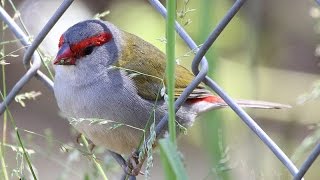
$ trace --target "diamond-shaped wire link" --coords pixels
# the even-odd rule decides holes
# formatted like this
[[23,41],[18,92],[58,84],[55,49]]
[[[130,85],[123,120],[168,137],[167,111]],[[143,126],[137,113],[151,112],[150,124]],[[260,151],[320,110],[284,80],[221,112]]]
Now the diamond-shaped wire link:
[[[196,77],[185,90],[175,103],[176,111],[178,109],[188,96],[199,83],[203,82],[220,96],[243,121],[267,146],[282,163],[283,163],[293,176],[295,180],[301,179],[311,166],[320,153],[320,143],[318,144],[305,161],[299,170],[295,166],[285,154],[269,136],[258,125],[245,111],[238,106],[214,80],[206,76],[208,69],[208,64],[204,55],[227,25],[233,18],[242,6],[246,0],[237,0],[226,14],[225,16],[212,32],[200,49],[197,46],[192,39],[179,23],[176,22],[176,31],[189,47],[197,52],[192,64],[192,69]],[[58,20],[73,2],[73,0],[64,0],[45,26],[30,46],[29,39],[2,7],[0,7],[0,17],[8,26],[17,39],[20,39],[23,46],[29,47],[23,59],[23,63],[28,69],[26,73],[21,78],[14,86],[0,105],[0,115],[4,112],[6,108],[23,87],[31,78],[35,77],[39,79],[52,91],[53,87],[53,83],[46,75],[39,71],[41,64],[40,56],[35,51],[47,34]],[[157,0],[149,0],[150,4],[164,17],[166,17],[166,8]],[[110,153],[122,167],[126,166],[126,162],[121,155],[110,151]],[[167,116],[164,116],[155,129],[157,134],[167,125]],[[136,179],[133,175],[129,179]],[[320,1],[316,0],[316,1],[320,6]],[[32,63],[29,62],[32,56]],[[199,66],[201,63],[201,69]]]

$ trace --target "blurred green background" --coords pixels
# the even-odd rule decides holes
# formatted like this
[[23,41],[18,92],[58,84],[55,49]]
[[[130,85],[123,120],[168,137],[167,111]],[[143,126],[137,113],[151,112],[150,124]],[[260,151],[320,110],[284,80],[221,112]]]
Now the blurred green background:
[[[228,94],[235,98],[272,101],[292,105],[292,109],[280,110],[246,110],[289,157],[293,157],[298,168],[309,154],[314,142],[318,142],[319,101],[313,100],[297,105],[298,98],[303,94],[312,92],[312,88],[319,77],[319,61],[316,50],[319,39],[319,19],[320,13],[314,1],[287,0],[279,1],[274,0],[268,1],[256,0],[258,1],[248,1],[219,37],[206,56],[210,63],[210,74]],[[187,133],[179,138],[179,149],[183,155],[184,162],[190,179],[291,179],[291,175],[276,157],[238,117],[229,108],[209,113],[199,119]],[[20,92],[39,91],[43,94],[34,100],[25,100],[26,108],[14,101],[9,107],[17,123],[18,127],[35,133],[45,135],[47,139],[29,132],[22,131],[24,141],[27,143],[26,147],[36,152],[30,156],[39,175],[39,179],[85,179],[85,174],[94,179],[95,171],[87,157],[76,151],[71,150],[66,152],[56,140],[62,143],[76,145],[76,135],[67,121],[59,117],[59,112],[53,94],[34,78]],[[88,19],[101,12],[110,11],[103,19],[111,22],[126,31],[135,34],[165,51],[165,45],[162,40],[165,36],[165,21],[147,1],[138,0],[82,1],[78,0],[69,9],[43,43],[42,48],[51,56],[55,55],[60,34],[69,27],[81,20]],[[192,0],[186,5],[184,0],[179,0],[177,7],[177,13],[185,8],[194,9],[178,20],[198,44],[202,44],[213,29],[232,5],[233,1],[215,0]],[[13,2],[20,11],[22,19],[33,36],[37,34],[62,1],[17,0]],[[6,58],[9,65],[5,65],[7,90],[10,90],[25,71],[22,64],[23,50],[19,56]],[[178,36],[177,41],[177,61],[189,69],[193,55]],[[112,159],[98,148],[98,156],[102,162],[106,162],[106,172],[110,179],[117,179],[121,171]],[[21,165],[17,153],[6,147],[6,157],[9,172]],[[151,179],[164,179],[163,172],[157,152],[151,172]],[[306,175],[306,179],[318,179],[319,160],[317,160]],[[15,144],[12,127],[9,122],[8,137],[9,144]],[[6,53],[16,50],[21,46],[12,43],[5,46]],[[2,42],[14,39],[10,31],[6,30]],[[11,15],[15,14],[8,2],[5,7]],[[27,168],[23,171],[28,176]]]

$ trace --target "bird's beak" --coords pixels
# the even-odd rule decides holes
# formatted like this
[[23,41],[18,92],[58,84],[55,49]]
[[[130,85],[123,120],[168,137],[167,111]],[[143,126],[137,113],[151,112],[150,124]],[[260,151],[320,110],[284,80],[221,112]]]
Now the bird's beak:
[[75,58],[72,51],[71,50],[69,45],[65,43],[66,44],[63,44],[60,48],[54,61],[53,64],[58,65],[75,65]]

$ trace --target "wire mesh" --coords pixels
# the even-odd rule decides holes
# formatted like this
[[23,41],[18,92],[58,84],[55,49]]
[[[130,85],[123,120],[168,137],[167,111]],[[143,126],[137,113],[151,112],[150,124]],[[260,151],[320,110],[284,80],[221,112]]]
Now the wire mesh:
[[[294,180],[302,179],[305,174],[311,166],[320,153],[320,144],[317,145],[302,165],[299,170],[279,147],[249,115],[241,108],[234,101],[215,81],[207,76],[208,68],[208,63],[205,54],[215,41],[220,34],[240,9],[247,0],[237,0],[229,10],[219,24],[215,27],[210,35],[199,49],[197,45],[178,22],[175,23],[176,31],[189,47],[190,49],[195,50],[196,54],[192,63],[192,70],[195,75],[194,79],[175,102],[176,112],[181,105],[187,98],[192,91],[202,82],[203,82],[220,96],[240,118],[260,139],[274,154],[279,159],[292,175]],[[70,6],[74,0],[64,0],[33,42],[30,44],[29,39],[26,35],[1,6],[0,9],[0,17],[8,26],[16,38],[20,40],[21,44],[27,48],[26,52],[23,59],[23,63],[27,69],[27,71],[13,87],[7,96],[0,105],[0,115],[4,112],[6,108],[23,87],[28,83],[31,78],[35,77],[39,79],[52,91],[53,89],[53,82],[44,74],[39,70],[41,63],[40,57],[36,50],[41,42],[59,19]],[[166,19],[166,8],[157,0],[149,0],[150,4]],[[168,119],[168,115],[165,115],[156,127],[156,135],[160,134],[161,130],[167,125]],[[122,156],[114,152],[110,151],[111,154],[122,167],[126,166],[126,162]],[[135,179],[135,177],[131,175],[130,179]],[[318,0],[316,0],[316,3],[320,4]],[[32,58],[32,63],[29,62]]]

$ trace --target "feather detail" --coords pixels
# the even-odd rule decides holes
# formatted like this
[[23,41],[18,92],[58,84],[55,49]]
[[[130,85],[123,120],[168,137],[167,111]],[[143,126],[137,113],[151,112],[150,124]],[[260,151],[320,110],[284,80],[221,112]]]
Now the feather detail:
[[[124,71],[131,78],[136,88],[138,93],[142,98],[147,100],[154,101],[160,97],[164,97],[163,89],[166,90],[165,86],[166,84],[165,72],[166,66],[166,58],[165,54],[155,47],[138,37],[130,33],[122,32],[125,39],[123,46],[122,53],[118,60],[111,65]],[[174,94],[175,98],[178,98],[186,87],[191,83],[194,78],[194,76],[189,70],[182,66],[176,64],[175,90]],[[207,90],[203,84],[200,84],[190,95],[187,99],[200,98],[210,96],[211,92]]]
[[224,102],[220,97],[216,96],[212,96],[214,95],[205,97],[198,98],[194,98],[186,100],[191,103],[205,102],[210,103],[224,103]]
[[[228,107],[228,103],[227,105],[220,97],[212,95],[213,96],[209,96],[201,98],[188,99],[187,102],[192,105],[193,105],[194,110],[198,113],[202,113],[208,111],[221,108]],[[271,102],[264,101],[250,100],[236,100],[236,102],[240,107],[244,108],[248,108],[267,109],[282,109],[291,108],[291,106],[289,105]]]
[[249,107],[250,108],[269,109],[282,109],[291,108],[291,106],[289,105],[283,104],[272,102],[265,101],[249,100],[236,100],[236,103],[240,105],[241,107],[245,108]]

